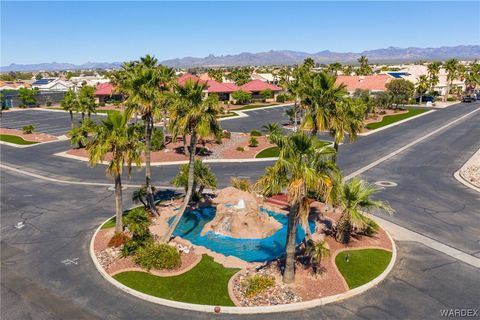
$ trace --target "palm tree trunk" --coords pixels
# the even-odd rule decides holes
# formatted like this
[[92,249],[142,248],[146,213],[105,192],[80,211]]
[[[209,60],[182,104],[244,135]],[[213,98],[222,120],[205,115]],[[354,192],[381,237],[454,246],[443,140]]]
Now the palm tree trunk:
[[193,131],[191,136],[190,143],[189,165],[188,172],[188,176],[187,189],[184,201],[176,216],[174,221],[165,235],[163,239],[164,242],[168,242],[173,233],[176,228],[188,205],[191,199],[193,193],[194,175],[194,165],[196,149],[196,141],[197,139],[195,130]]
[[84,121],[85,117],[85,112],[80,113],[82,114],[82,123]]
[[70,109],[69,113],[70,115],[71,129],[74,129],[74,124],[73,113]]
[[339,149],[339,144],[335,139],[333,146],[335,150],[335,153],[332,158],[333,158],[333,162],[336,163],[337,156]]
[[166,125],[167,119],[167,113],[165,108],[164,107],[162,119],[163,121],[162,129],[163,133],[163,143],[165,146],[166,142],[167,128],[167,123]]
[[145,117],[145,142],[146,146],[145,157],[145,174],[147,194],[146,197],[148,205],[150,210],[154,215],[159,216],[155,206],[152,186],[151,183],[151,140],[153,124],[153,120],[150,114]]
[[419,105],[423,104],[422,103],[423,94],[420,94],[419,101]]
[[182,137],[184,148],[184,154],[185,156],[189,156],[189,153],[187,145],[186,136],[187,135],[183,134]]
[[286,253],[285,268],[283,276],[283,282],[288,284],[295,282],[295,260],[296,242],[296,238],[297,222],[298,202],[291,205],[289,214],[288,215],[288,226],[286,244]]
[[343,212],[337,224],[335,237],[338,242],[345,244],[349,243],[351,230],[350,215],[348,212]]
[[122,204],[122,191],[121,176],[122,175],[118,174],[115,177],[115,196],[116,214],[115,233],[119,233],[123,232],[123,224],[122,217],[123,213]]

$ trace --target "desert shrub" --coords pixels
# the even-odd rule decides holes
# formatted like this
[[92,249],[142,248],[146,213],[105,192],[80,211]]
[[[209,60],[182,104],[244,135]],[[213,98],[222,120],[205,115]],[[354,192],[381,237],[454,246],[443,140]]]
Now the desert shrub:
[[110,240],[108,244],[108,247],[118,247],[124,244],[131,238],[127,236],[127,235],[122,232],[123,233],[116,233]]
[[242,286],[247,289],[245,293],[246,297],[251,298],[267,290],[275,285],[275,278],[272,276],[258,275],[245,279],[242,283]]
[[175,269],[181,266],[181,261],[180,254],[175,247],[169,245],[164,243],[158,244],[152,243],[138,249],[135,256],[135,262],[148,270],[152,269],[152,268],[161,270],[162,269]]
[[255,130],[251,130],[250,132],[250,136],[254,137],[255,136],[262,136],[262,135],[261,131],[257,130],[253,129]]
[[232,177],[231,180],[231,186],[235,188],[243,191],[250,192],[252,189],[252,183],[247,179],[243,179],[236,177]]
[[164,141],[164,135],[161,129],[155,128],[153,129],[151,140],[151,150],[154,151],[159,151],[164,149],[165,148]]
[[255,137],[251,137],[249,141],[249,147],[257,147],[258,145],[258,141]]
[[34,126],[30,124],[28,125],[26,125],[22,127],[22,130],[24,134],[32,134],[34,130]]
[[52,106],[52,102],[51,101],[47,101],[46,104],[47,108],[49,106]]
[[244,147],[238,147],[237,146],[236,151],[243,152],[245,151]]
[[447,101],[452,102],[458,100],[454,97],[449,97],[448,96]]
[[229,139],[231,138],[231,132],[227,130],[223,130],[221,136],[222,138]]
[[107,104],[104,102],[100,102],[99,105],[101,107],[105,106]]
[[282,103],[286,101],[287,101],[287,96],[284,94],[279,94],[278,96],[277,94],[276,101],[277,102]]
[[367,236],[372,236],[377,233],[379,229],[379,225],[374,221],[372,219],[366,218],[365,224],[366,223],[365,227],[363,229],[363,234]]

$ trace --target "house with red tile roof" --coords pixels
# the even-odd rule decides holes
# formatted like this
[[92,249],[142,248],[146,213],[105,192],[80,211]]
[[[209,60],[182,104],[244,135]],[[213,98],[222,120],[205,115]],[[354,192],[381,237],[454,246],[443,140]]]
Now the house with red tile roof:
[[177,80],[180,85],[184,85],[188,80],[196,81],[197,82],[206,84],[206,94],[214,93],[218,95],[220,101],[231,101],[231,93],[241,90],[252,94],[252,98],[256,99],[261,97],[261,92],[268,89],[272,91],[274,98],[283,88],[258,80],[252,80],[242,86],[238,86],[233,83],[221,83],[211,79],[209,80],[203,80],[196,76],[188,73],[186,73],[179,77]]
[[105,103],[110,100],[114,100],[119,101],[123,100],[123,96],[120,94],[114,92],[114,88],[113,84],[109,83],[100,83],[96,86],[95,95],[98,100],[98,103],[102,104]]
[[349,93],[353,93],[356,89],[367,90],[373,92],[386,91],[386,84],[392,80],[392,77],[384,74],[378,74],[380,75],[357,76],[341,75],[337,76],[336,83],[337,85],[342,84],[346,85],[346,89]]

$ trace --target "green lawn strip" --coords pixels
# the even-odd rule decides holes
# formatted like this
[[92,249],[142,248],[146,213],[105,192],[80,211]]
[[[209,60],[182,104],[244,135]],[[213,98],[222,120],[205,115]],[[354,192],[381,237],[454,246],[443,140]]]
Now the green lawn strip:
[[113,113],[117,113],[121,111],[118,110],[96,110],[96,113],[106,114]]
[[377,129],[384,126],[403,120],[423,113],[429,111],[428,109],[424,109],[412,108],[413,109],[408,109],[407,113],[388,115],[383,117],[382,121],[368,124],[366,127],[371,130]]
[[162,298],[189,303],[225,306],[235,306],[228,295],[228,280],[241,269],[226,268],[215,262],[211,256],[203,255],[202,260],[192,269],[178,276],[166,277],[160,277],[144,272],[124,272],[113,276],[116,280],[129,287],[143,293]]
[[236,116],[238,116],[238,113],[231,111],[226,114],[223,114],[217,117],[220,118],[226,118]]
[[279,155],[279,148],[276,146],[272,146],[274,147],[269,147],[259,152],[255,157],[256,158],[265,158],[278,157]]
[[2,141],[14,144],[21,145],[28,145],[37,144],[38,142],[24,140],[22,137],[16,136],[14,135],[0,134],[0,141]]
[[249,104],[237,109],[233,109],[236,111],[243,110],[247,110],[260,108],[274,106],[277,104]]
[[106,229],[115,227],[116,222],[116,218],[114,217],[113,217],[107,221],[102,225],[101,229]]
[[372,280],[381,274],[387,267],[392,257],[392,252],[380,249],[364,249],[362,250],[353,250],[343,251],[338,254],[335,259],[336,265],[339,270],[346,281],[350,289],[358,287]]

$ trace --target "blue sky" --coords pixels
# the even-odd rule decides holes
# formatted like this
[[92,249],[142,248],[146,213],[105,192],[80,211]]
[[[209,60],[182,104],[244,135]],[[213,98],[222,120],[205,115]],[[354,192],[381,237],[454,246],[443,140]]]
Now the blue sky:
[[43,2],[1,1],[1,65],[16,63],[62,62],[83,63],[88,61],[107,62],[131,60],[148,53],[156,55],[160,60],[188,56],[202,57],[211,54],[219,55],[284,49],[309,52],[327,50],[345,52],[351,51],[355,52],[392,46],[403,47],[415,46],[432,47],[480,43],[480,1],[464,2],[300,2],[130,2],[75,2],[69,1]]

